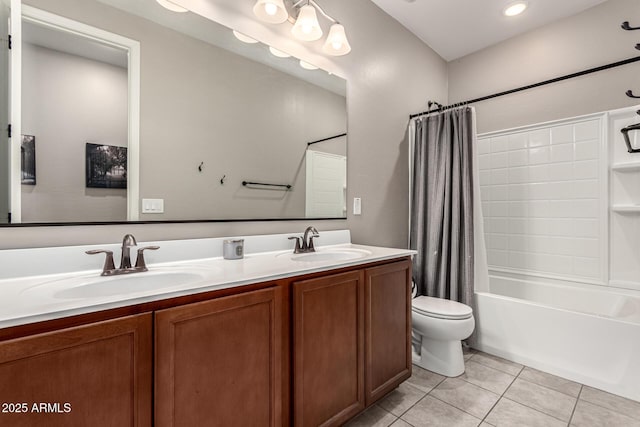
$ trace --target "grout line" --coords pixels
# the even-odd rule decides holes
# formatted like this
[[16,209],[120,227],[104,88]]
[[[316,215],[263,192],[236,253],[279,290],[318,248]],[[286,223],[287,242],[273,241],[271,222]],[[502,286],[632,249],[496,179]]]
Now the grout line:
[[[482,418],[481,423],[485,421],[488,416],[502,399],[503,399],[504,395],[509,389],[513,384],[518,377],[516,375],[507,388],[505,388],[505,389],[496,402],[490,409],[484,417]],[[491,423],[486,422],[489,424]]]
[[439,401],[458,410],[471,416],[481,421],[480,423],[482,423],[482,420],[477,416],[468,412],[467,411],[441,399],[434,395],[429,396]]
[[568,425],[570,426],[576,411],[578,402],[580,401],[580,398],[584,385],[581,385],[578,395],[576,399],[576,403],[575,404],[572,412],[569,421]]
[[[476,360],[474,359],[473,361],[484,366],[495,370],[512,376],[518,377],[524,368],[524,365],[520,364],[516,364],[521,366],[520,367],[518,373],[514,374],[505,371],[481,362],[480,360]],[[508,362],[515,363],[507,360],[508,359],[503,359],[508,361]],[[498,356],[493,356],[496,357]]]
[[507,397],[503,398],[512,402],[520,405],[539,413],[552,418],[554,419],[568,424],[568,422],[557,417],[553,415],[551,415],[539,409],[532,407],[528,405],[514,400]]
[[[402,416],[408,412],[420,402],[427,396],[436,388],[443,382],[445,381],[447,377],[443,377],[432,389],[427,392],[417,401],[406,410],[399,416],[398,415],[398,419],[401,419]],[[414,386],[411,387],[415,388],[421,392],[423,391]],[[405,422],[407,421],[403,420],[401,420]],[[395,417],[395,414],[391,414],[394,415]]]

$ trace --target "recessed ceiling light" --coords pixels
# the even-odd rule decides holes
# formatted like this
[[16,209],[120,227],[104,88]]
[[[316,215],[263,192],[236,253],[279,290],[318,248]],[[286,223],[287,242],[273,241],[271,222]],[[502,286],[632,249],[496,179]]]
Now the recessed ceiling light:
[[528,4],[528,2],[524,1],[520,1],[518,2],[512,3],[507,6],[503,11],[503,15],[510,17],[518,15],[522,13],[527,8]]
[[233,30],[233,33],[236,38],[241,41],[245,43],[252,44],[258,43],[258,41],[235,30]]
[[183,12],[188,12],[188,9],[182,7],[168,0],[156,0],[159,4],[165,8],[174,12],[185,13]]
[[291,55],[279,50],[272,47],[269,47],[269,50],[274,56],[282,58],[287,58],[291,56]]

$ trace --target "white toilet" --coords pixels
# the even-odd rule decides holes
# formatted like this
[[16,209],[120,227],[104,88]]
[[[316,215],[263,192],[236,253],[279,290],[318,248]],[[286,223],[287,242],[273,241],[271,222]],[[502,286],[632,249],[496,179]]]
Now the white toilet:
[[414,351],[412,362],[423,368],[448,377],[455,377],[464,373],[464,361],[461,340],[465,339],[470,336],[474,329],[475,325],[472,308],[459,302],[443,299],[424,296],[420,296],[412,300],[412,324]]

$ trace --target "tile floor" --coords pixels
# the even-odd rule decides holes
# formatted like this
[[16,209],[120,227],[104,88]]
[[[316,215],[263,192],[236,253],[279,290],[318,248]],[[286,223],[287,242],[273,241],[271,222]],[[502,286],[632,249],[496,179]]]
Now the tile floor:
[[372,407],[347,424],[348,427],[406,427],[509,426],[553,427],[557,426],[598,427],[640,427],[640,403],[620,397],[484,353],[468,350],[465,354],[466,373],[456,378],[447,378],[420,368],[414,365],[412,377]]

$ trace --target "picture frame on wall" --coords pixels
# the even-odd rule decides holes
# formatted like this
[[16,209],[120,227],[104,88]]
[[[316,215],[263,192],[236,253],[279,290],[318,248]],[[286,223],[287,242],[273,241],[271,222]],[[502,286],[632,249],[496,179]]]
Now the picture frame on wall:
[[36,167],[35,144],[35,135],[22,135],[21,142],[21,184],[26,185],[36,185]]
[[86,143],[85,161],[86,165],[85,173],[86,177],[86,187],[91,188],[104,188],[127,189],[127,147],[89,143]]

